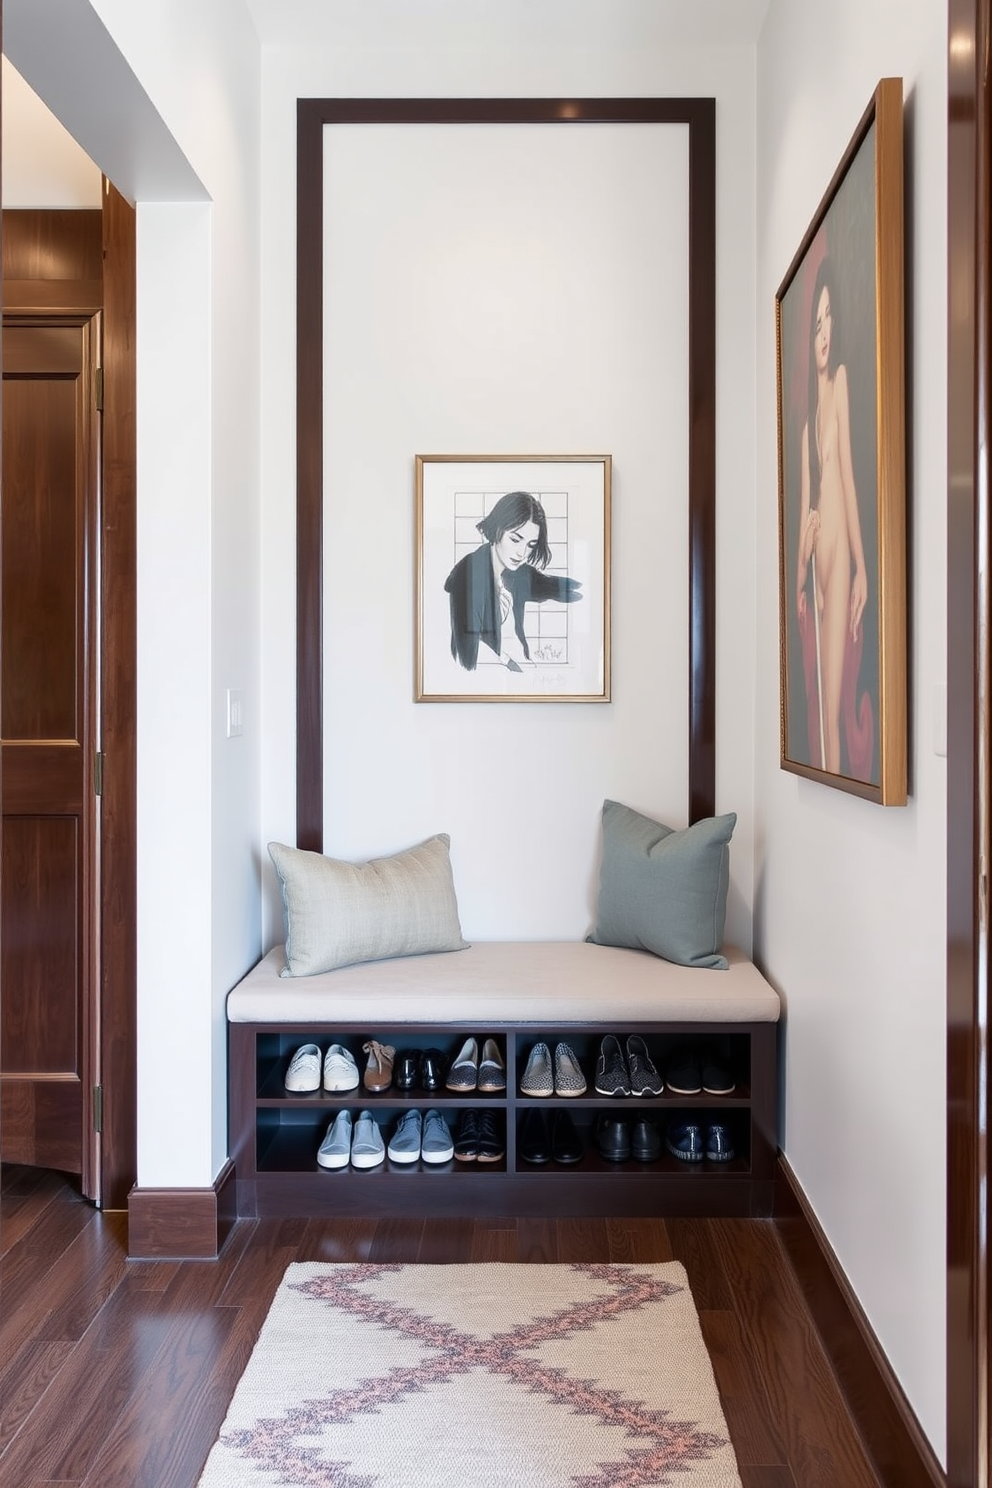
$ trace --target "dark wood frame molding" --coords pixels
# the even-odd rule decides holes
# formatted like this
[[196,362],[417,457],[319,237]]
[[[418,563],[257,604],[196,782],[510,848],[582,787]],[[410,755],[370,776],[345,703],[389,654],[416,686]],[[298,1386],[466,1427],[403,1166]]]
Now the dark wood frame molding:
[[990,816],[989,623],[989,443],[992,433],[990,398],[992,263],[990,196],[992,93],[988,69],[992,22],[989,0],[949,0],[948,245],[948,484],[947,577],[948,753],[947,760],[948,1278],[947,1301],[947,1479],[949,1488],[988,1488],[990,1480],[989,1221],[987,1212],[989,1036],[988,983],[988,877]]
[[689,128],[689,675],[689,821],[713,814],[715,807],[715,107],[714,99],[298,99],[297,117],[297,845],[319,852],[323,844],[323,669],[322,634],[323,443],[323,145],[325,126],[341,123],[398,124],[540,123],[567,125],[597,122],[680,124]]

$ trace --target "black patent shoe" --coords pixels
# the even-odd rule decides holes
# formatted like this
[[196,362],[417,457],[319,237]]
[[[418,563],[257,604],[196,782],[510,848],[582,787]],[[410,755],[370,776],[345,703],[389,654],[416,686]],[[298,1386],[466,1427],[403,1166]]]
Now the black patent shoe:
[[661,1156],[662,1148],[661,1136],[656,1122],[653,1118],[644,1117],[634,1120],[631,1136],[631,1152],[634,1159],[641,1162],[653,1162]]
[[437,1091],[444,1088],[447,1060],[445,1055],[439,1049],[431,1048],[423,1051],[420,1060],[420,1082],[423,1089],[430,1092]]
[[569,1113],[563,1110],[556,1110],[553,1117],[551,1139],[551,1154],[555,1163],[570,1164],[580,1161],[584,1153],[584,1148],[574,1123]]
[[519,1156],[526,1162],[540,1164],[548,1162],[551,1157],[551,1143],[547,1120],[543,1111],[537,1108],[530,1108],[524,1118],[518,1146]]
[[631,1146],[629,1128],[625,1119],[609,1115],[601,1115],[596,1130],[596,1143],[600,1155],[609,1161],[622,1162],[631,1157]]
[[399,1091],[408,1091],[413,1089],[419,1084],[420,1076],[420,1052],[415,1050],[400,1050],[395,1058],[393,1069],[393,1084]]

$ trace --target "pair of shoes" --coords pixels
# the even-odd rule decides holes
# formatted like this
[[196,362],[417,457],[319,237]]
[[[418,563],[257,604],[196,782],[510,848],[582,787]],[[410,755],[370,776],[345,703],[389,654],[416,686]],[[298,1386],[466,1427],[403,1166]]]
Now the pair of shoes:
[[531,1049],[521,1082],[521,1094],[533,1097],[549,1097],[554,1094],[572,1099],[585,1093],[587,1085],[576,1055],[569,1045],[560,1041],[556,1046],[553,1059],[548,1043],[540,1042]]
[[[302,1045],[294,1053],[285,1077],[285,1089],[297,1093],[313,1093],[321,1088],[321,1057],[319,1048],[314,1042]],[[323,1087],[326,1091],[337,1092],[355,1089],[359,1084],[359,1071],[355,1059],[345,1047],[339,1044],[331,1044],[323,1060]]]
[[393,1082],[398,1090],[408,1091],[418,1087],[429,1092],[443,1089],[448,1060],[441,1050],[434,1048],[422,1050],[403,1050],[395,1058],[393,1069]]
[[495,1113],[486,1107],[481,1109],[471,1108],[462,1112],[454,1144],[454,1157],[460,1161],[478,1161],[482,1163],[494,1163],[505,1157],[505,1144],[499,1134]]
[[477,1089],[485,1094],[505,1090],[505,1066],[496,1041],[488,1037],[484,1042],[480,1061],[478,1041],[471,1036],[465,1042],[452,1063],[446,1082],[447,1089],[457,1092],[470,1092]]
[[596,1143],[600,1155],[609,1161],[622,1162],[632,1157],[639,1162],[656,1161],[662,1152],[661,1138],[655,1119],[647,1116],[638,1117],[629,1122],[623,1118],[604,1113],[599,1118],[596,1128]]
[[595,1087],[598,1094],[647,1096],[660,1095],[664,1089],[664,1082],[653,1064],[644,1039],[637,1035],[629,1035],[626,1041],[626,1058],[616,1035],[607,1035],[602,1040],[597,1063]]
[[328,1129],[317,1155],[317,1164],[326,1169],[340,1169],[350,1164],[360,1170],[374,1168],[384,1160],[385,1148],[381,1132],[370,1111],[362,1110],[353,1125],[351,1113],[343,1109],[335,1117]]
[[396,1051],[394,1047],[371,1038],[362,1047],[368,1058],[363,1080],[366,1089],[375,1092],[386,1091],[391,1086],[394,1061]]
[[704,1092],[714,1095],[729,1094],[735,1090],[735,1081],[727,1062],[711,1049],[699,1049],[694,1046],[678,1046],[670,1055],[665,1067],[665,1077],[668,1087],[673,1093],[681,1095],[692,1095]]
[[580,1161],[584,1154],[584,1146],[570,1115],[566,1110],[555,1110],[550,1126],[544,1111],[533,1107],[525,1116],[521,1131],[519,1145],[519,1154],[524,1161],[540,1164],[553,1160],[558,1163],[571,1164]]
[[694,1162],[701,1161],[704,1157],[711,1161],[726,1162],[734,1159],[735,1151],[727,1126],[719,1123],[708,1124],[704,1143],[702,1128],[699,1123],[673,1121],[668,1124],[665,1144],[669,1152],[682,1161]]
[[422,1117],[419,1110],[408,1111],[399,1120],[387,1149],[388,1155],[392,1161],[400,1163],[414,1163],[421,1157],[425,1163],[444,1163],[452,1158],[454,1150],[450,1130],[440,1111],[431,1108]]

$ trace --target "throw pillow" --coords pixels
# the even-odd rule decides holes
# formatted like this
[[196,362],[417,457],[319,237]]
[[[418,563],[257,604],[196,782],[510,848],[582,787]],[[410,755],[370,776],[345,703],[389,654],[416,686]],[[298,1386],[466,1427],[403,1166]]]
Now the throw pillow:
[[287,965],[282,975],[306,976],[365,961],[462,949],[467,945],[462,937],[449,854],[450,836],[441,833],[407,851],[355,864],[273,842],[268,847],[278,877],[285,911]]
[[682,830],[675,830],[620,803],[606,800],[602,816],[602,858],[596,927],[586,939],[599,944],[647,950],[660,957],[683,965],[726,969],[728,963],[722,953],[729,875],[729,843],[737,820],[735,812],[701,820]]

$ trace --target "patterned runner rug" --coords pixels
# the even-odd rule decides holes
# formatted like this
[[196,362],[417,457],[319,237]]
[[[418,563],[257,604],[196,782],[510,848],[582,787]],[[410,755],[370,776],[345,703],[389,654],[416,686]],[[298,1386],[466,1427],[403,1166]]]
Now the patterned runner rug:
[[298,1263],[288,1267],[201,1478],[200,1488],[500,1488],[742,1488],[684,1268],[675,1262],[654,1265],[562,1264],[403,1265]]

